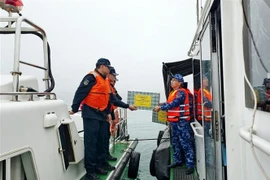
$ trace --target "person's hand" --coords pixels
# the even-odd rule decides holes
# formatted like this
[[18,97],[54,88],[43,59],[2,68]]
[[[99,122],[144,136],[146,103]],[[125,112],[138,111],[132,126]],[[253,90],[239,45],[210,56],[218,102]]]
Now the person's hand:
[[136,110],[138,109],[133,105],[129,105],[129,107],[128,107],[131,111]]
[[72,115],[75,113],[71,110],[70,112],[69,110],[69,114]]
[[108,114],[107,116],[107,120],[106,121],[110,123],[112,120],[111,114]]
[[116,121],[114,120],[113,121],[112,119],[111,124],[113,128],[116,124]]
[[153,110],[153,111],[158,112],[160,111],[161,107],[159,106],[155,106]]

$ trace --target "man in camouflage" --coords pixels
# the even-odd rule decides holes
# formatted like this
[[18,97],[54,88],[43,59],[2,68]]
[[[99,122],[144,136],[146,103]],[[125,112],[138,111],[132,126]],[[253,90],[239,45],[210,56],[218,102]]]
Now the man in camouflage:
[[[167,118],[170,124],[171,136],[172,144],[174,151],[173,157],[174,161],[168,168],[173,168],[178,166],[182,166],[181,150],[183,150],[185,158],[185,162],[187,167],[186,174],[192,174],[194,171],[194,144],[192,141],[193,139],[191,133],[191,128],[189,122],[190,118],[188,94],[186,90],[181,87],[184,82],[183,77],[179,74],[175,74],[172,78],[171,82],[171,86],[173,90],[170,94],[167,102],[155,107],[153,111],[159,112],[157,111],[162,110],[167,111]],[[177,114],[174,113],[179,113]]]

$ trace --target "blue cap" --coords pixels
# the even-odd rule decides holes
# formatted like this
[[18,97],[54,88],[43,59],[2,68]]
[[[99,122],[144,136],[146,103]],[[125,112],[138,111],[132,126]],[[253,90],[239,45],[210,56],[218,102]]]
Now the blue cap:
[[110,74],[114,75],[115,76],[120,75],[118,74],[117,74],[114,67],[110,67]]
[[184,83],[184,79],[183,79],[182,75],[178,74],[176,74],[171,77],[176,79],[180,82]]
[[[110,73],[109,74],[115,75],[113,76],[118,76],[120,74],[117,74],[114,67],[110,67]],[[119,80],[115,77],[115,80],[117,81]]]
[[109,60],[105,58],[102,58],[98,59],[98,60],[96,64],[96,66],[100,65],[104,65],[110,68],[112,67]]

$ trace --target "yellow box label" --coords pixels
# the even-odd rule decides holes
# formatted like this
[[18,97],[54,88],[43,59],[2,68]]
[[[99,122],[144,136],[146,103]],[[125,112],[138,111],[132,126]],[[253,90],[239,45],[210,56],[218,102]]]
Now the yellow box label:
[[161,122],[166,123],[167,119],[167,112],[165,111],[159,111],[158,114],[158,121]]
[[152,105],[152,99],[151,95],[145,95],[139,94],[135,94],[134,97],[134,104],[135,106],[144,107],[150,108]]

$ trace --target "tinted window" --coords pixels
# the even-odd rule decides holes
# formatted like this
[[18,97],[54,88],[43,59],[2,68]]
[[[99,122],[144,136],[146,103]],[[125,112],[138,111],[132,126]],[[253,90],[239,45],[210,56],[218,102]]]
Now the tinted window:
[[[258,109],[265,111],[270,112],[270,25],[269,21],[270,13],[270,0],[253,1],[255,0],[245,0],[244,3],[245,10],[248,24],[252,33],[255,44],[254,46],[251,35],[247,26],[245,26],[244,31],[244,50],[246,65],[246,69],[251,83],[255,90],[257,96],[258,102]],[[246,106],[252,108],[254,103],[250,92],[248,87],[246,85]],[[256,51],[256,47],[258,49],[259,56]]]

